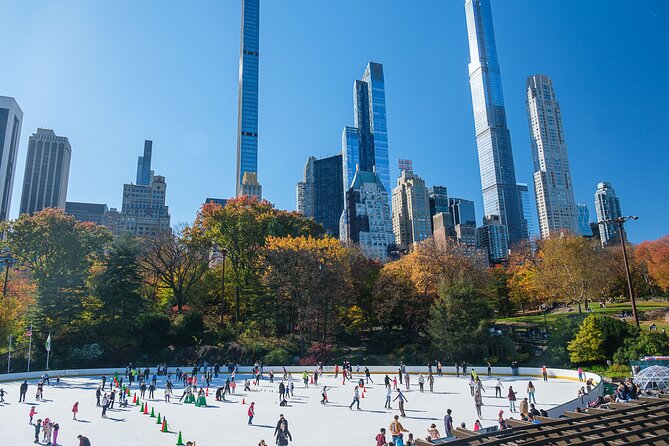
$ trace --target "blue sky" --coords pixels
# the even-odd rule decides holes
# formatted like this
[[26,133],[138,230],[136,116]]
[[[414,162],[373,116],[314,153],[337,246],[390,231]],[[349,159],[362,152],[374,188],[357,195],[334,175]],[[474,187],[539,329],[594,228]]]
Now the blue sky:
[[[36,0],[1,3],[0,36],[3,53],[0,75],[0,95],[14,96],[25,113],[11,215],[18,214],[28,136],[40,126],[70,138],[73,152],[67,200],[105,203],[120,208],[123,183],[135,180],[136,158],[141,154],[144,139],[154,140],[153,169],[166,177],[173,224],[191,221],[206,196],[227,197],[234,195],[236,148],[240,0],[147,1]],[[475,199],[480,220],[482,207],[467,67],[469,61],[463,0],[263,0],[261,7],[260,134],[259,176],[266,197],[280,208],[295,208],[295,187],[308,155],[329,156],[340,151],[342,127],[353,123],[352,85],[370,59],[384,64],[392,177],[397,177],[396,159],[412,158],[415,172],[431,184],[447,185],[451,196]],[[636,242],[666,234],[669,217],[666,176],[669,159],[669,89],[666,82],[669,3],[662,0],[635,2],[620,0],[492,0],[493,15],[518,181],[532,183],[532,165],[524,97],[525,78],[532,73],[551,75],[562,109],[577,201],[587,203],[594,221],[593,195],[598,181],[611,181],[620,197],[623,213],[641,217],[627,227],[631,239]]]

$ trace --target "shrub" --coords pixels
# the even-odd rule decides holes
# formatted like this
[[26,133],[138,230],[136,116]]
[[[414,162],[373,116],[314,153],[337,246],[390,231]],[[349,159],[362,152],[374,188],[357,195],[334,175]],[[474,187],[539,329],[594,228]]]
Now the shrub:
[[79,348],[74,348],[70,351],[69,358],[69,362],[72,368],[77,367],[85,368],[87,366],[95,365],[96,361],[103,355],[103,349],[99,344],[95,343],[91,344],[86,344]]
[[273,350],[266,354],[262,362],[267,365],[288,365],[291,361],[291,357],[289,353],[286,349],[280,347]]

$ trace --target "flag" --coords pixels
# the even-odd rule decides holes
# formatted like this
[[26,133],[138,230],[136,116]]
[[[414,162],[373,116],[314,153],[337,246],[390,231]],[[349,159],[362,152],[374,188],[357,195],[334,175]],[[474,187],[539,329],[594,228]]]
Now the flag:
[[49,334],[45,344],[46,350],[49,352],[51,348],[51,336],[49,332]]
[[26,337],[30,337],[32,336],[32,332],[30,329],[26,331],[25,335]]

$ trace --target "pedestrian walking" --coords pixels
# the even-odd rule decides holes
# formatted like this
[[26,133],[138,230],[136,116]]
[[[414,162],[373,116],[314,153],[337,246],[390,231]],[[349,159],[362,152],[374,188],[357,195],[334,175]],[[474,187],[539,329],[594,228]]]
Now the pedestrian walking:
[[252,425],[252,423],[255,413],[255,403],[253,402],[252,401],[247,412],[248,418],[248,425]]
[[73,417],[73,421],[74,420],[78,419],[76,418],[79,411],[79,401],[75,402],[72,408]]
[[352,410],[354,404],[357,404],[357,410],[361,410],[360,407],[359,387],[357,386],[355,386],[354,391],[354,395],[353,400],[350,406],[349,407],[350,410]]
[[397,444],[400,435],[404,432],[409,432],[402,425],[399,420],[399,416],[395,415],[392,422],[390,424],[389,428],[392,438],[392,443]]
[[402,417],[406,417],[406,415],[404,409],[404,401],[408,402],[408,401],[400,389],[397,390],[397,395],[394,399],[393,401],[397,400],[401,414]]
[[447,413],[444,417],[444,432],[446,437],[448,437],[452,436],[453,423],[452,414],[452,410],[448,408]]
[[511,413],[516,411],[516,408],[515,403],[516,401],[516,396],[517,392],[514,392],[512,386],[509,386],[508,395],[509,404]]

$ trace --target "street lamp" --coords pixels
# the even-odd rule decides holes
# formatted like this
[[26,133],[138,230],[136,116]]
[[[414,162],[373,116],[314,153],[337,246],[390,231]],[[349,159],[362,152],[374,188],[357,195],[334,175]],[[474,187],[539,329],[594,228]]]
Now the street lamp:
[[0,264],[4,265],[5,271],[4,283],[3,288],[3,296],[6,296],[7,292],[8,278],[9,270],[15,263],[16,259],[13,258],[8,250],[4,250],[0,257]]
[[604,220],[600,223],[617,225],[620,236],[622,249],[629,295],[632,305],[632,309],[634,321],[637,327],[639,327],[639,323],[636,305],[636,302],[632,287],[629,265],[626,249],[624,223],[631,220],[638,220],[638,216],[623,216]]
[[227,252],[226,248],[220,248],[220,255],[222,259],[222,282],[221,293],[220,316],[220,324],[223,325],[224,321],[224,317],[226,308],[225,297],[225,271]]

